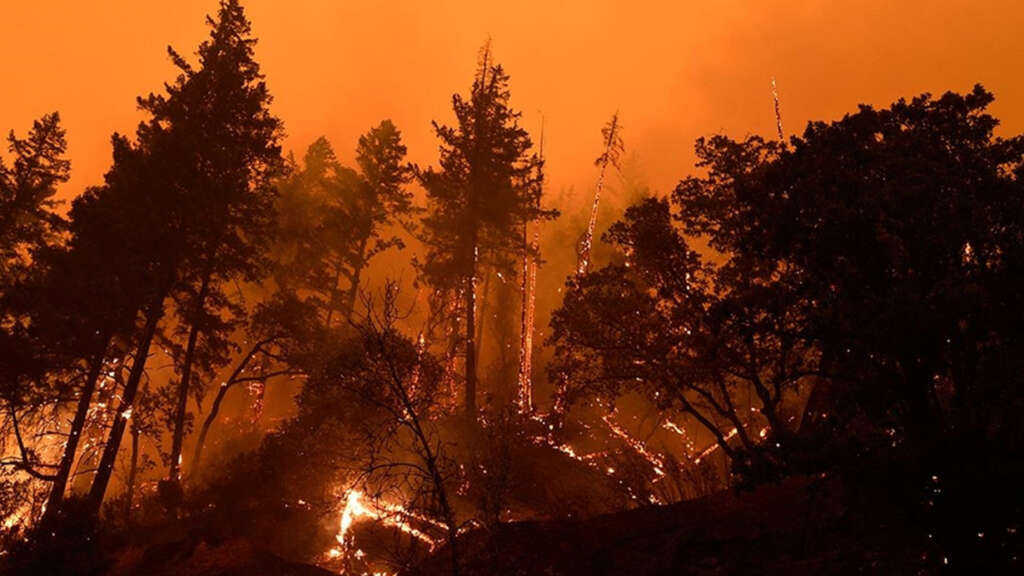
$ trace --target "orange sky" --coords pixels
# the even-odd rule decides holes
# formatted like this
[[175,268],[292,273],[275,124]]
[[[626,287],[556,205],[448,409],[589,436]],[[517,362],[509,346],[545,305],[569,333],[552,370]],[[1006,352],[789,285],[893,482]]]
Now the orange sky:
[[[344,160],[350,159],[357,135],[384,117],[391,117],[404,132],[412,160],[424,165],[436,161],[436,142],[430,130],[430,119],[447,120],[451,93],[468,88],[478,47],[491,35],[497,57],[511,74],[514,105],[524,112],[524,124],[534,132],[539,128],[541,110],[546,118],[549,179],[554,190],[570,186],[590,192],[601,126],[616,108],[621,112],[628,152],[638,154],[640,168],[655,191],[665,192],[693,168],[692,140],[710,132],[774,134],[769,78],[778,78],[787,130],[800,129],[808,119],[834,119],[860,102],[880,104],[924,91],[966,90],[978,80],[996,93],[995,111],[1007,130],[1024,131],[1024,34],[1024,4],[1013,0],[788,1],[534,1],[436,0],[432,1],[248,0],[245,4],[259,40],[258,54],[289,136],[286,147],[301,150],[317,135],[328,135]],[[180,0],[162,3],[132,0],[7,0],[0,23],[0,130],[25,130],[35,116],[59,109],[67,127],[74,178],[62,191],[67,197],[98,181],[110,160],[109,136],[114,130],[131,132],[139,117],[134,107],[134,96],[156,89],[173,73],[164,49],[168,43],[189,54],[206,34],[202,16],[216,9],[216,0]]]

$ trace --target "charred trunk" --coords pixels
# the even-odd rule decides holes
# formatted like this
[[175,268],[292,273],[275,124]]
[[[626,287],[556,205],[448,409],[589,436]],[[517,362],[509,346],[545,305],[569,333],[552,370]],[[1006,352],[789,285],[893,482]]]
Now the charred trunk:
[[98,517],[112,474],[127,422],[124,416],[132,407],[144,372],[151,344],[158,324],[163,315],[164,309],[163,302],[165,294],[161,293],[154,301],[147,311],[145,324],[139,338],[131,371],[123,392],[122,399],[116,415],[86,502],[86,510],[94,519]]

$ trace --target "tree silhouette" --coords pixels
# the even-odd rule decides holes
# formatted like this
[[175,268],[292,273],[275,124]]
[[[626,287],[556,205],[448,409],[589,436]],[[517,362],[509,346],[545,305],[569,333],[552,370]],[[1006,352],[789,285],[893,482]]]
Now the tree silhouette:
[[539,209],[538,187],[531,185],[537,173],[538,158],[528,153],[532,144],[526,131],[518,125],[519,114],[509,107],[508,76],[500,65],[493,64],[489,44],[482,51],[481,60],[468,98],[453,95],[453,108],[457,121],[454,127],[433,124],[441,143],[439,168],[420,171],[419,177],[428,194],[429,212],[423,221],[423,239],[430,249],[420,267],[424,280],[439,292],[459,294],[465,321],[461,332],[465,347],[465,412],[472,418],[477,414],[476,321],[477,282],[482,266],[487,265],[514,274],[514,256],[522,250],[521,231],[525,222],[554,217],[554,212]]
[[54,209],[58,203],[53,197],[57,192],[57,186],[69,179],[72,165],[64,156],[67,146],[60,123],[60,114],[54,112],[35,121],[26,138],[18,138],[12,130],[7,137],[8,151],[15,156],[9,168],[0,157],[0,277],[7,281],[13,278],[18,266],[24,266],[26,257],[34,250],[55,243],[65,223]]
[[308,299],[319,309],[323,324],[331,328],[340,317],[343,324],[351,317],[363,279],[363,273],[375,256],[393,247],[401,249],[404,244],[394,229],[397,225],[412,231],[416,209],[412,203],[412,194],[404,187],[412,180],[412,168],[405,163],[406,148],[401,142],[401,134],[391,121],[385,120],[360,137],[356,152],[358,171],[341,166],[329,142],[321,137],[310,145],[300,166],[281,185],[282,236],[280,240],[278,284]]
[[[810,123],[804,134],[785,145],[753,137],[738,142],[721,136],[698,140],[697,151],[707,175],[683,180],[668,200],[650,200],[634,207],[607,235],[622,249],[624,260],[576,281],[553,322],[560,360],[555,369],[567,370],[576,387],[618,395],[623,389],[645,389],[662,403],[676,404],[707,427],[741,473],[754,477],[786,465],[825,469],[868,466],[891,472],[885,479],[911,509],[920,502],[933,535],[970,562],[988,562],[1004,540],[983,542],[963,522],[1002,534],[1020,509],[1006,505],[1018,467],[1009,465],[1020,449],[1019,428],[1010,414],[1019,408],[1020,291],[1023,240],[1020,177],[1024,168],[1024,137],[994,138],[995,119],[984,111],[993,97],[979,86],[966,95],[922,96],[879,111],[867,106],[835,123]],[[736,407],[746,389],[762,421],[754,422]],[[689,245],[704,240],[718,253],[702,258]],[[799,397],[807,398],[805,414],[798,411]]]
[[[115,143],[115,165],[108,177],[108,185],[138,196],[159,218],[145,234],[151,249],[138,251],[155,269],[151,275],[155,280],[128,380],[118,412],[124,413],[133,403],[157,326],[165,311],[165,298],[174,298],[178,332],[187,340],[177,361],[179,375],[169,474],[172,495],[180,477],[179,462],[184,435],[187,395],[197,380],[196,359],[224,359],[216,353],[234,324],[219,315],[231,311],[232,298],[227,291],[228,282],[257,279],[265,265],[264,251],[272,220],[273,178],[282,168],[279,144],[281,124],[269,111],[270,96],[253,55],[254,40],[242,8],[236,0],[223,0],[216,19],[209,18],[210,38],[198,48],[200,68],[195,68],[172,49],[168,52],[181,73],[163,96],[154,94],[139,100],[140,107],[152,117],[138,128],[136,145],[119,138]],[[114,421],[90,494],[89,509],[97,511],[102,502],[125,427],[124,417]]]
[[584,274],[589,270],[593,240],[596,224],[601,194],[603,187],[606,171],[609,165],[618,170],[619,166],[619,159],[624,149],[624,145],[621,136],[621,128],[617,111],[601,131],[604,146],[601,155],[595,160],[595,164],[599,169],[599,174],[587,227],[580,243],[577,268],[577,274]]

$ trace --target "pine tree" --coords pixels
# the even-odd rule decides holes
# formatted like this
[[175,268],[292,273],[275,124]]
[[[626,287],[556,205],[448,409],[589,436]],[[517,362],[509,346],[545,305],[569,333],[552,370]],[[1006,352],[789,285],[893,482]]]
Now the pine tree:
[[54,198],[59,184],[67,181],[70,175],[70,163],[64,156],[66,149],[65,131],[60,125],[60,115],[55,112],[36,120],[26,139],[18,138],[12,129],[8,137],[8,150],[13,156],[13,164],[8,168],[0,156],[0,292],[26,267],[31,252],[56,242],[65,222],[55,210],[58,203]]
[[455,292],[461,296],[465,324],[461,330],[465,345],[465,412],[472,419],[477,414],[476,333],[477,277],[484,266],[492,266],[514,275],[515,257],[522,249],[521,232],[524,222],[554,217],[555,212],[541,210],[537,201],[538,188],[531,184],[537,173],[538,157],[530,154],[532,143],[528,134],[518,123],[520,115],[510,107],[509,77],[500,65],[492,64],[489,43],[482,51],[479,67],[468,98],[456,94],[453,98],[456,126],[444,126],[433,123],[440,142],[440,168],[424,170],[418,175],[427,192],[430,212],[423,222],[423,239],[430,250],[420,266],[423,279],[439,292]]
[[[180,458],[185,429],[187,398],[199,375],[227,357],[227,335],[237,325],[234,318],[240,310],[228,286],[239,280],[257,280],[265,270],[265,249],[273,223],[274,178],[283,168],[280,151],[281,122],[269,112],[270,96],[253,54],[254,38],[238,0],[222,0],[216,19],[209,18],[210,38],[198,47],[199,67],[195,68],[171,48],[168,53],[181,72],[164,94],[139,98],[140,107],[152,117],[138,127],[136,144],[122,143],[107,183],[133,196],[132,203],[146,205],[160,217],[145,234],[141,255],[153,269],[153,284],[137,338],[133,364],[118,411],[122,415],[131,409],[145,365],[145,358],[170,298],[177,316],[175,335],[186,340],[177,359],[178,379],[168,486],[172,492],[179,490]],[[89,505],[94,514],[102,502],[126,425],[126,418],[115,418],[90,494]],[[124,165],[134,157],[140,170]]]
[[412,218],[418,211],[406,186],[412,179],[412,168],[405,162],[406,148],[401,141],[401,134],[390,120],[385,120],[360,137],[356,152],[358,171],[342,166],[337,160],[330,143],[324,138],[319,138],[307,150],[301,167],[282,183],[280,201],[283,233],[278,251],[280,286],[297,292],[320,310],[324,326],[331,327],[339,316],[344,323],[352,314],[366,269],[375,256],[391,248],[403,249],[404,243],[396,233],[396,226],[411,230],[415,227]]
[[352,248],[349,283],[344,309],[348,316],[352,314],[362,279],[362,274],[374,256],[392,247],[403,248],[404,244],[398,235],[386,236],[396,224],[412,230],[412,218],[418,211],[412,202],[412,195],[405,187],[413,178],[411,167],[405,162],[406,148],[401,141],[401,133],[390,120],[384,120],[361,137],[358,142],[356,159],[360,170],[360,181],[349,201],[350,226],[354,227],[356,244]]

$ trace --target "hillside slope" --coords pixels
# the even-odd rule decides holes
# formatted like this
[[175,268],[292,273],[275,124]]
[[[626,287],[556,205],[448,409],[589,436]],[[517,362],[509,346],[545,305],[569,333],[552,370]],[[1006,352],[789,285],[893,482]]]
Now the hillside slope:
[[[917,571],[920,554],[907,537],[905,521],[895,517],[886,519],[845,509],[836,483],[817,484],[800,478],[746,492],[724,492],[697,500],[661,507],[650,507],[578,521],[512,523],[488,534],[480,532],[467,535],[459,550],[465,573],[500,575],[615,575],[808,574],[867,572],[904,573]],[[419,568],[422,575],[447,574],[450,560],[447,551],[440,552]]]

